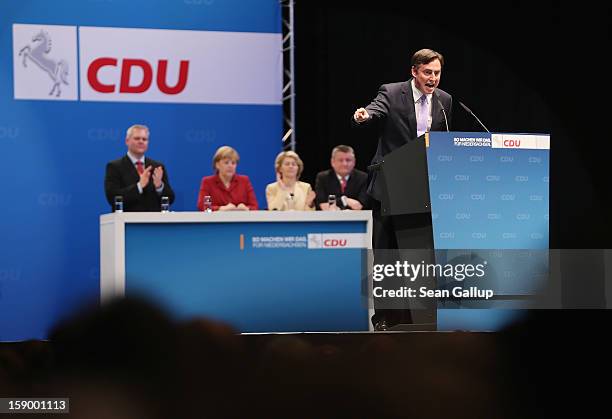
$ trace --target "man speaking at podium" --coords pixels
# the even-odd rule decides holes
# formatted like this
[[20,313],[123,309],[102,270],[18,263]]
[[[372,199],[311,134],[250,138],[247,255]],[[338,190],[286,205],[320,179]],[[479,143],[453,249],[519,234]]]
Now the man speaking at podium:
[[147,126],[141,125],[133,125],[127,131],[126,138],[127,154],[121,158],[110,162],[106,165],[105,186],[105,194],[108,202],[113,208],[115,196],[119,196],[123,198],[124,211],[137,211],[148,212],[161,210],[161,196],[167,196],[170,204],[174,201],[175,195],[169,183],[167,173],[161,163],[144,156],[148,148],[149,140],[149,130]]
[[[407,81],[382,85],[373,101],[364,108],[359,108],[354,112],[353,119],[358,124],[377,123],[379,135],[377,150],[372,160],[372,168],[369,174],[368,192],[373,198],[373,249],[399,249],[394,226],[394,217],[381,215],[381,204],[384,188],[378,172],[374,167],[380,163],[385,155],[429,131],[445,131],[450,130],[452,99],[451,95],[438,88],[445,59],[441,54],[430,49],[422,49],[414,53],[411,62],[411,78]],[[376,310],[376,315],[371,319],[376,329],[383,329],[394,324],[411,322],[401,310]],[[431,214],[415,214],[410,220],[417,228],[431,222]],[[420,242],[418,238],[408,248],[428,249],[434,247],[431,239]],[[408,194],[411,185],[406,185]]]

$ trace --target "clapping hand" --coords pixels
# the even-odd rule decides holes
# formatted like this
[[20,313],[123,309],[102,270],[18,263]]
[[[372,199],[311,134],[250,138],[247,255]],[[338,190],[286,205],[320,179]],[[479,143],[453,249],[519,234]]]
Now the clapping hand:
[[313,205],[313,203],[316,197],[316,193],[312,190],[310,190],[306,198],[306,206],[308,207],[312,207]]
[[[155,188],[158,189],[160,188],[162,184],[163,174],[163,167],[161,166],[157,166],[153,171],[153,180]],[[150,166],[148,169],[152,168]]]
[[147,166],[140,175],[139,183],[142,189],[146,188],[150,180],[152,168],[152,166]]

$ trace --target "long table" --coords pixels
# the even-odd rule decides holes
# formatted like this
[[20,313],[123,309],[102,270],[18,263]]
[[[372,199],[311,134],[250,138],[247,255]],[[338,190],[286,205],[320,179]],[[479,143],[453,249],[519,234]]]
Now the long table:
[[278,212],[254,211],[250,212],[215,212],[121,213],[105,214],[100,217],[100,289],[102,302],[123,295],[142,295],[157,302],[178,318],[206,317],[227,322],[241,332],[307,332],[366,331],[370,329],[367,290],[368,250],[371,246],[372,220],[371,211],[304,212],[300,211]]

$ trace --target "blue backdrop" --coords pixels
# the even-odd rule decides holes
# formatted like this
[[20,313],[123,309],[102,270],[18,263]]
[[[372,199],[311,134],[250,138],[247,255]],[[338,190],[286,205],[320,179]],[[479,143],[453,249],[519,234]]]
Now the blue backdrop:
[[[273,161],[280,148],[282,133],[282,106],[278,103],[171,103],[68,100],[64,97],[35,100],[15,99],[17,92],[15,73],[25,74],[14,37],[16,24],[45,28],[49,25],[163,29],[241,33],[245,36],[281,33],[280,7],[278,0],[207,0],[161,1],[66,0],[58,1],[33,0],[26,2],[3,2],[0,17],[0,49],[4,58],[0,62],[0,153],[4,189],[0,227],[0,341],[44,337],[56,320],[88,299],[98,299],[99,289],[99,215],[110,211],[103,194],[104,163],[125,154],[125,130],[133,123],[144,123],[152,129],[148,156],[164,162],[177,198],[173,209],[179,211],[195,210],[200,177],[211,174],[211,158],[216,148],[225,144],[234,146],[241,155],[239,172],[250,176],[260,204],[265,207],[264,186],[274,180]],[[74,64],[68,69],[80,84],[86,75]],[[48,56],[60,59],[60,44],[57,36]],[[219,70],[249,77],[250,67]],[[45,74],[28,60],[28,74]],[[67,92],[79,84],[59,84]],[[283,55],[278,51],[278,65]]]

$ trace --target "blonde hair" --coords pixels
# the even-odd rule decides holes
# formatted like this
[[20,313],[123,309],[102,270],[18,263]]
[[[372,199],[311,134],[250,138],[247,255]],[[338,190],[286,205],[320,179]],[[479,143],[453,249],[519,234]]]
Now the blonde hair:
[[222,146],[217,149],[214,155],[212,160],[212,164],[213,172],[217,174],[216,164],[220,161],[224,159],[228,158],[238,163],[240,159],[238,152],[230,146]]
[[275,168],[276,172],[280,174],[280,168],[283,162],[287,158],[292,158],[297,162],[298,168],[297,179],[299,179],[302,172],[303,172],[304,166],[303,162],[300,158],[298,154],[293,151],[283,151],[276,156],[275,163]]
[[150,133],[149,130],[149,129],[146,125],[138,124],[134,124],[127,129],[126,134],[126,138],[130,138],[133,134],[133,131],[138,129],[142,129],[146,131],[148,137]]

